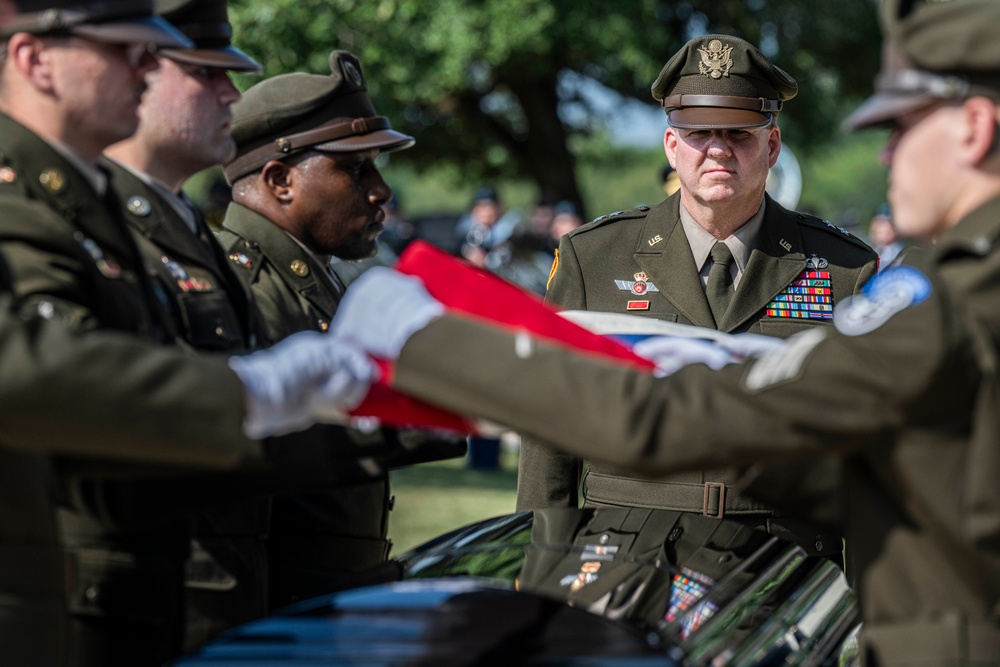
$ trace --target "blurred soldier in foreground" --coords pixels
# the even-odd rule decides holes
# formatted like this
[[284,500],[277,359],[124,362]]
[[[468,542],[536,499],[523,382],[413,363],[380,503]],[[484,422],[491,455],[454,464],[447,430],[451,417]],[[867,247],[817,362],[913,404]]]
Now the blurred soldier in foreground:
[[[149,76],[149,86],[139,110],[140,123],[136,134],[106,150],[112,182],[123,215],[161,291],[168,296],[173,323],[182,342],[200,350],[232,353],[253,349],[264,336],[250,293],[233,271],[198,209],[181,190],[186,180],[201,170],[230,161],[236,150],[230,132],[231,106],[240,97],[227,72],[259,72],[259,64],[231,45],[226,0],[158,0],[155,9],[193,41],[193,48],[160,50],[160,68]],[[264,496],[209,506],[195,518],[196,537],[187,569],[185,648],[194,648],[218,632],[266,613],[266,577],[263,540],[267,530],[269,500]],[[197,505],[198,483],[186,478],[175,483],[171,493]],[[221,487],[236,491],[218,479],[203,482],[217,491]],[[145,491],[152,491],[147,481],[138,483]],[[170,489],[156,490],[169,496]],[[166,501],[173,511],[177,503]]]
[[[329,76],[297,73],[277,76],[252,86],[234,108],[233,135],[237,143],[237,157],[225,167],[226,178],[233,184],[233,202],[227,211],[220,240],[237,271],[254,292],[270,340],[278,341],[298,331],[326,332],[345,288],[330,266],[331,257],[355,261],[374,256],[384,214],[382,207],[392,195],[374,163],[379,152],[409,148],[414,139],[391,129],[388,118],[375,115],[358,59],[345,51],[331,53]],[[391,544],[386,538],[390,503],[388,473],[384,468],[373,472],[369,481],[293,495],[275,496],[268,545],[270,604],[274,607],[335,590],[360,572],[386,560]],[[402,436],[405,450],[422,436],[381,429],[367,435],[355,430],[331,427],[322,430],[321,453],[334,445],[338,451],[375,444],[390,446]],[[424,443],[418,448],[433,459],[464,454],[464,441]],[[396,465],[425,459],[406,459],[403,454],[392,462]],[[327,463],[316,457],[312,466],[321,468]]]
[[[664,149],[679,183],[679,192],[653,207],[643,206],[602,217],[566,235],[560,243],[545,298],[561,308],[628,313],[735,333],[748,331],[783,337],[830,322],[834,305],[858,290],[877,271],[877,255],[858,239],[820,219],[787,210],[765,193],[766,180],[782,149],[777,117],[785,102],[797,94],[797,83],[744,39],[725,35],[709,35],[691,40],[665,64],[651,91],[667,113]],[[779,514],[761,502],[744,498],[731,487],[739,475],[736,471],[691,472],[655,479],[592,462],[584,476],[581,461],[528,438],[523,442],[518,481],[518,508],[576,507],[582,482],[584,504],[672,509],[730,519],[794,540],[813,554],[824,554],[840,561],[841,537]]]
[[[443,312],[417,282],[384,270],[367,273],[349,290],[333,331],[383,357],[398,357],[392,385],[404,392],[511,427],[577,455],[652,475],[733,464],[745,467],[743,482],[751,496],[768,463],[837,454],[842,468],[836,495],[840,513],[809,517],[814,492],[805,479],[786,479],[783,488],[761,489],[780,499],[784,509],[843,529],[865,621],[861,643],[866,665],[999,665],[1000,659],[1000,381],[997,370],[1000,333],[1000,45],[991,32],[1000,20],[1000,3],[992,1],[912,2],[890,0],[882,7],[889,40],[897,40],[909,63],[882,70],[874,97],[847,121],[852,128],[888,123],[893,131],[883,155],[892,172],[889,197],[901,232],[937,242],[923,253],[915,251],[835,309],[834,326],[809,330],[757,360],[716,371],[697,363],[663,378],[567,351],[544,341]],[[409,304],[386,313],[390,304]]]

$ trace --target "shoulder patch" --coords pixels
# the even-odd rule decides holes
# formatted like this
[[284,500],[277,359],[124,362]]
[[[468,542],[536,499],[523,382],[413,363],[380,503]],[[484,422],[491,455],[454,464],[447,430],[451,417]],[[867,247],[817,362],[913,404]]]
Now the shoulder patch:
[[923,273],[914,267],[906,265],[899,265],[887,269],[867,283],[861,293],[853,295],[844,300],[834,312],[833,322],[836,329],[847,336],[856,336],[871,332],[880,327],[894,315],[907,308],[920,304],[930,296],[932,290],[931,283]]
[[576,229],[569,232],[567,236],[573,236],[619,220],[641,218],[646,216],[651,207],[647,205],[640,205],[630,209],[617,211],[612,213],[598,217]]
[[874,254],[874,250],[865,242],[852,234],[844,228],[834,225],[832,222],[801,213],[797,213],[798,221],[805,226],[825,232],[837,238],[847,241],[860,248]]

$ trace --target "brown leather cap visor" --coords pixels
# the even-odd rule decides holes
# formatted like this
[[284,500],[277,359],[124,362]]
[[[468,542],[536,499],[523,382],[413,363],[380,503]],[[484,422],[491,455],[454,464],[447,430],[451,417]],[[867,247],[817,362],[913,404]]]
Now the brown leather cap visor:
[[165,48],[185,48],[194,45],[187,37],[167,21],[157,16],[149,16],[110,21],[99,23],[85,23],[70,27],[68,31],[72,34],[99,42],[112,43],[146,43]]
[[226,46],[221,48],[183,49],[164,49],[160,51],[160,55],[180,63],[219,68],[232,71],[255,73],[260,73],[263,68],[257,61],[233,46]]

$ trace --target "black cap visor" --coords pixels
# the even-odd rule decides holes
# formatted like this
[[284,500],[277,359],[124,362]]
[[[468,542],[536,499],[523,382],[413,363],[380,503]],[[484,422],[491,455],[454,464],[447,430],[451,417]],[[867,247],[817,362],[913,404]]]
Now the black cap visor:
[[163,48],[189,48],[194,44],[181,32],[170,23],[158,16],[149,16],[94,23],[81,24],[68,28],[71,34],[95,41],[114,44],[147,43]]
[[260,73],[263,69],[260,63],[233,46],[226,46],[220,48],[166,49],[160,50],[160,55],[180,63],[218,68],[232,71],[254,73]]

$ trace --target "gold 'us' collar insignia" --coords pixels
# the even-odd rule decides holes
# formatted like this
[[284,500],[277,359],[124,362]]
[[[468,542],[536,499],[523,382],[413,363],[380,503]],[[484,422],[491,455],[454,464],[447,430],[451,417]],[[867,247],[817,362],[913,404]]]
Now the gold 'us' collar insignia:
[[731,54],[733,47],[724,45],[720,40],[714,39],[709,42],[706,48],[699,48],[702,59],[699,65],[699,73],[714,79],[718,79],[722,77],[728,77],[730,70],[733,65]]
[[300,277],[304,277],[308,275],[309,271],[308,265],[304,261],[296,259],[291,263],[290,268],[292,272],[296,275]]
[[62,191],[66,186],[66,179],[64,175],[60,170],[54,168],[50,168],[43,171],[39,175],[39,181],[43,187],[51,193],[56,194]]

